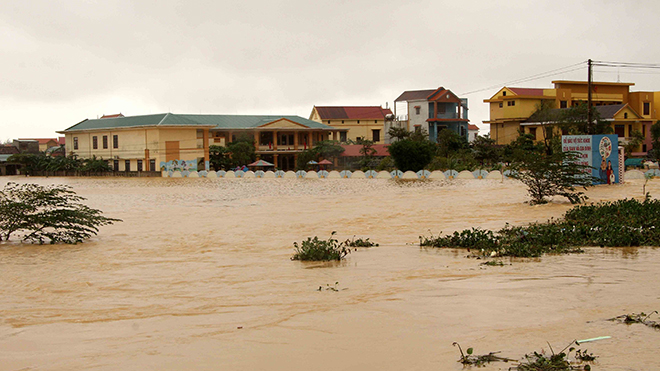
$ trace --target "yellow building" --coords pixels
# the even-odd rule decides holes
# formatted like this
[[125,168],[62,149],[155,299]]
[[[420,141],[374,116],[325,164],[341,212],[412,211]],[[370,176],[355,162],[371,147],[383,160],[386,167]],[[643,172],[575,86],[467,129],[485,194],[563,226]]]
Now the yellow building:
[[66,153],[74,153],[83,158],[97,157],[109,160],[112,168],[116,171],[160,171],[169,169],[174,166],[182,170],[203,170],[209,167],[209,145],[225,145],[241,136],[251,137],[255,142],[255,151],[262,159],[274,163],[277,168],[286,170],[294,168],[298,153],[322,140],[335,139],[342,130],[297,116],[213,115],[192,115],[167,113],[139,116],[118,117],[86,120],[60,132],[66,136]]
[[[489,99],[483,100],[490,105],[490,119],[483,122],[490,125],[490,136],[499,144],[508,144],[517,138],[519,131],[536,135],[538,140],[542,140],[543,130],[537,130],[541,123],[530,121],[530,117],[542,102],[547,102],[551,107],[559,109],[568,108],[587,101],[588,91],[588,84],[584,81],[569,81],[560,80],[553,81],[554,89],[504,87]],[[598,110],[601,119],[611,122],[612,128],[625,142],[633,130],[640,130],[645,137],[645,141],[640,150],[645,153],[651,144],[650,127],[657,119],[656,108],[660,103],[660,92],[630,92],[630,87],[634,83],[592,82],[592,103]],[[597,107],[610,106],[615,106],[609,109],[602,109]]]
[[346,129],[340,133],[339,142],[345,142],[348,140],[357,141],[361,139],[370,140],[377,144],[384,144],[385,124],[388,115],[392,115],[392,110],[378,106],[354,106],[350,107],[338,106],[314,106],[309,119],[321,123],[337,128]]

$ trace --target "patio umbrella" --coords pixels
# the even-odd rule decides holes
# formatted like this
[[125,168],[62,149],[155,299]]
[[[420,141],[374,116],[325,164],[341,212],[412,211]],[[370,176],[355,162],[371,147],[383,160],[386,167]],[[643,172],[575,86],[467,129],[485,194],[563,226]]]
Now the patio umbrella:
[[274,164],[268,162],[263,160],[259,160],[257,161],[252,163],[246,166],[265,167],[270,166],[274,166]]
[[314,165],[318,164],[318,162],[313,160],[311,160],[306,164]]
[[330,165],[334,164],[332,162],[327,160],[328,159],[325,159],[321,161],[317,164],[320,166]]

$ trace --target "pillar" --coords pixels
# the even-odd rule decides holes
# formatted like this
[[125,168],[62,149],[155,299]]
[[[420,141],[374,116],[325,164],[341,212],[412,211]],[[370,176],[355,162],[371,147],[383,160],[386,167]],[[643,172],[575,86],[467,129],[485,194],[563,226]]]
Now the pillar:
[[[274,131],[273,134],[273,149],[276,150],[277,150],[278,135],[278,131]],[[277,156],[276,154],[275,156]]]
[[210,164],[209,143],[209,129],[203,129],[203,146],[204,152],[205,170],[208,171],[210,170]]
[[333,135],[333,139],[331,140],[336,141],[337,141],[337,131],[333,131],[332,133]]
[[294,139],[294,150],[298,150],[299,142],[299,132],[295,132]]
[[274,154],[274,164],[276,169],[280,168],[278,162],[278,154]]

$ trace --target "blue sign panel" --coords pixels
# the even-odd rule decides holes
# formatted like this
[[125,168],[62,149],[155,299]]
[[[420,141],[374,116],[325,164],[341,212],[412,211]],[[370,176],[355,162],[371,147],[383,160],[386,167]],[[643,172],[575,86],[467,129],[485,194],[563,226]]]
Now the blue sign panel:
[[571,151],[579,153],[579,163],[592,167],[592,176],[601,180],[596,184],[612,184],[620,182],[619,175],[618,146],[618,136],[615,133],[606,135],[570,135],[562,136],[562,151]]

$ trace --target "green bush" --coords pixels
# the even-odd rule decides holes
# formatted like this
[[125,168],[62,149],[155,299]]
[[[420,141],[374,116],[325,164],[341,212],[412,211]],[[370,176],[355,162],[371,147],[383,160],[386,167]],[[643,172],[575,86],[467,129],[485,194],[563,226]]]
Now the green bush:
[[316,235],[313,239],[308,237],[307,241],[302,241],[300,245],[296,242],[294,244],[295,253],[292,257],[291,260],[310,261],[322,261],[341,260],[350,252],[350,248],[343,242],[340,242],[332,237],[337,233],[333,231],[329,239],[327,240],[320,240]]
[[625,246],[660,246],[660,234],[657,227],[660,223],[660,200],[651,200],[648,196],[643,202],[634,199],[577,206],[567,212],[562,220],[550,220],[544,223],[535,223],[525,226],[512,226],[508,225],[496,232],[474,228],[443,236],[420,236],[420,246],[476,249],[483,255],[492,255],[522,257],[536,257],[546,254],[556,254],[581,252],[580,246],[620,247]]

